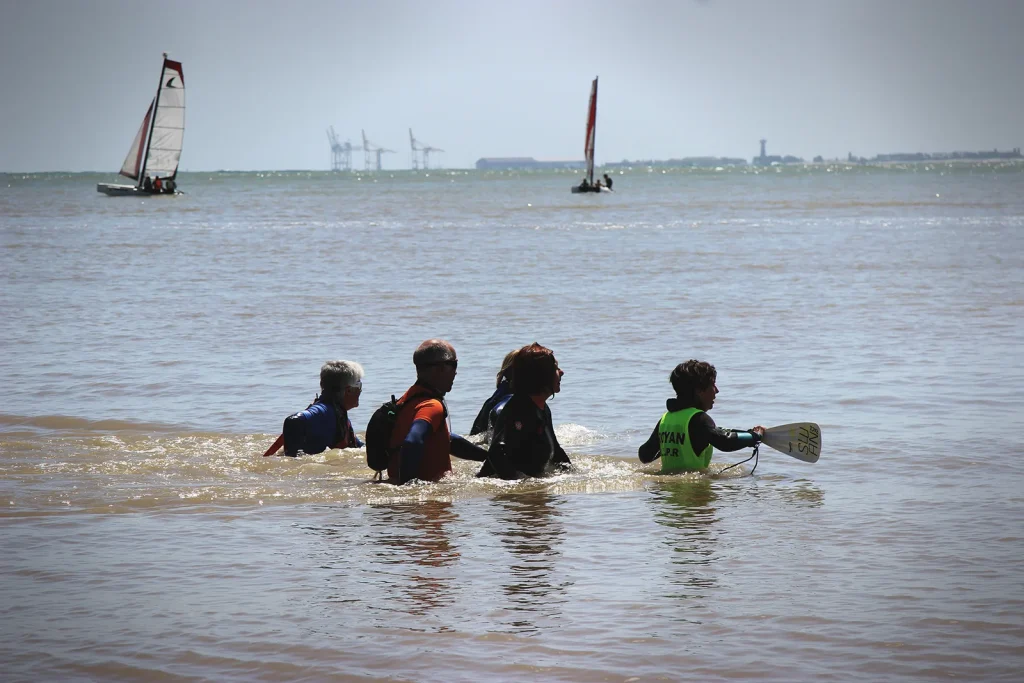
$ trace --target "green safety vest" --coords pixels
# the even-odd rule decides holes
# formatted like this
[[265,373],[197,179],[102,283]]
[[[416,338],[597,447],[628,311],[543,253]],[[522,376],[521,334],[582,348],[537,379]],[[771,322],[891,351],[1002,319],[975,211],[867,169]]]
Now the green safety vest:
[[665,413],[660,421],[658,430],[662,467],[662,473],[704,470],[709,466],[713,450],[710,444],[699,454],[694,453],[688,427],[693,416],[703,411],[697,408],[689,408]]

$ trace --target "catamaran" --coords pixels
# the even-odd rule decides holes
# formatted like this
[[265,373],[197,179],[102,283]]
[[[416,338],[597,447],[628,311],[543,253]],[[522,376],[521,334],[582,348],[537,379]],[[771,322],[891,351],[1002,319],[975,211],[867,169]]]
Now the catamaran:
[[[158,191],[163,194],[180,194],[176,188],[176,178],[182,147],[184,131],[185,93],[181,63],[167,59],[167,53],[163,53],[163,65],[157,93],[151,102],[119,173],[138,182],[133,185],[98,183],[97,191],[113,196],[148,196]],[[152,188],[159,177],[159,188]]]
[[585,150],[586,168],[586,179],[580,184],[571,188],[571,193],[596,192],[601,192],[603,188],[599,185],[595,185],[594,178],[594,157],[596,134],[596,117],[598,78],[593,79],[589,103],[586,126]]

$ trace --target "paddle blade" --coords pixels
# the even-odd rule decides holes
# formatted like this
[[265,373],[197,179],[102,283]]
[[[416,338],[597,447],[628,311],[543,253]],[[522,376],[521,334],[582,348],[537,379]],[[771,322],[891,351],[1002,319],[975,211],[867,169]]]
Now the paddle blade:
[[283,433],[275,441],[267,450],[263,455],[263,457],[267,457],[273,455],[279,451],[283,445],[284,441]]
[[821,432],[819,426],[814,423],[792,423],[767,429],[761,441],[770,447],[807,463],[814,463],[819,459],[821,443]]

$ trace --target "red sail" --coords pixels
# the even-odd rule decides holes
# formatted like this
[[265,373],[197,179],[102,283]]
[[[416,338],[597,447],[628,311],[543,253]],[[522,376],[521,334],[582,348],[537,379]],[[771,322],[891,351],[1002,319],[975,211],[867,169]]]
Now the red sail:
[[585,156],[587,168],[587,178],[589,183],[593,184],[594,164],[594,154],[596,135],[596,117],[597,95],[598,80],[595,76],[592,87],[589,103],[586,131],[585,150]]
[[143,158],[144,145],[143,141],[148,131],[154,104],[154,102],[151,102],[143,121],[121,168],[120,174],[135,180],[139,180],[139,173]]

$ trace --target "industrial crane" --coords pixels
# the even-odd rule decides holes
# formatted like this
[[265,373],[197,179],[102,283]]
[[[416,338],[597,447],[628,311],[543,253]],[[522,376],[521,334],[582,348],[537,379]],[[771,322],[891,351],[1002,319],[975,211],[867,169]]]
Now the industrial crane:
[[382,170],[382,154],[387,153],[394,153],[394,150],[383,148],[370,142],[365,135],[365,130],[361,130],[362,135],[364,155],[364,166],[368,171],[371,167],[372,159],[371,155],[376,154],[376,164],[375,169],[378,171]]
[[340,143],[336,134],[332,126],[328,129],[327,134],[331,148],[331,171],[351,171],[351,154],[353,150],[359,150],[359,147],[354,147],[348,139],[345,143]]
[[416,140],[410,127],[409,131],[411,147],[412,163],[412,167],[414,170],[419,168],[419,164],[420,158],[417,154],[418,151],[422,157],[422,167],[424,170],[429,169],[429,156],[431,152],[443,152],[444,150],[439,148],[435,148]]

